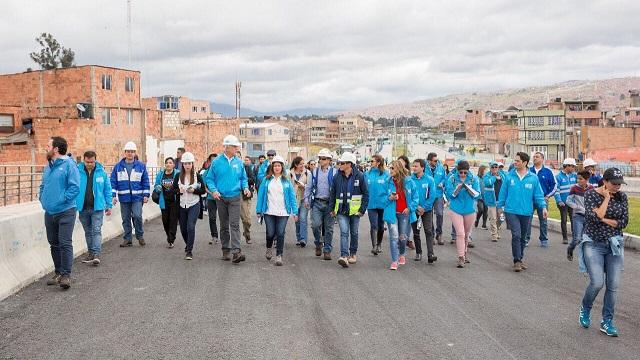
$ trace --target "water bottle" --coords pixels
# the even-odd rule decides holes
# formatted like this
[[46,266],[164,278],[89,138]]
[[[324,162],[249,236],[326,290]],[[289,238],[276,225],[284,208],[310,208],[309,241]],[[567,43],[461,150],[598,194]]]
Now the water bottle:
[[423,225],[421,220],[418,220],[417,226],[417,230],[420,231],[422,229]]
[[500,218],[500,222],[505,222],[505,216],[503,211],[500,215],[499,220]]

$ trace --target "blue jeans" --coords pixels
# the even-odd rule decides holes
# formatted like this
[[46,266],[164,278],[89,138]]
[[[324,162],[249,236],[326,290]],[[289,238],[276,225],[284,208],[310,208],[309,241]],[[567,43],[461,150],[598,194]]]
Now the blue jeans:
[[435,200],[433,208],[433,211],[436,217],[436,220],[433,227],[434,227],[434,231],[431,232],[435,234],[436,235],[441,235],[442,233],[444,206],[444,199],[445,198],[441,197]]
[[45,213],[45,224],[47,239],[50,245],[51,254],[56,274],[65,275],[67,276],[71,274],[73,259],[72,235],[75,223],[76,211],[75,207],[59,213],[52,215]]
[[185,252],[192,252],[195,240],[195,230],[196,224],[200,210],[200,204],[199,202],[194,205],[188,208],[184,208],[180,207],[179,212],[179,221],[181,234],[186,244],[185,248]]
[[531,216],[519,215],[505,212],[505,216],[511,232],[512,252],[514,265],[517,262],[521,262],[524,256],[524,252],[526,247],[526,237],[529,227],[530,229]]
[[[314,200],[311,211],[312,229],[314,236],[314,242],[316,246],[320,246],[323,242],[324,244],[323,252],[331,254],[332,248],[333,226],[335,221],[331,214],[332,209],[329,208],[327,201]],[[321,239],[321,228],[324,222],[324,239]]]
[[304,206],[304,199],[299,204],[298,220],[299,221],[295,222],[296,228],[296,238],[298,242],[306,244],[307,240],[308,233],[307,224],[309,210]]
[[79,212],[79,219],[84,229],[86,242],[89,252],[95,255],[99,255],[101,252],[102,235],[101,230],[104,217],[104,211],[82,210],[84,211]]
[[[606,284],[602,314],[603,321],[612,320],[614,315],[614,310],[619,282],[624,259],[623,255],[613,256],[609,243],[605,242],[589,242],[583,244],[584,257],[590,281],[582,301],[582,305],[585,310],[590,311],[592,307],[593,303],[602,287]],[[621,244],[622,248],[625,245]]]
[[367,212],[371,228],[371,230],[378,231],[382,231],[384,230],[384,226],[383,215],[384,209],[367,209]]
[[390,250],[392,262],[397,262],[400,255],[406,255],[406,243],[409,236],[409,231],[410,227],[409,222],[409,214],[405,214],[397,213],[396,216],[397,221],[394,224],[387,222],[387,226],[389,230]]
[[337,215],[340,231],[340,249],[341,257],[346,257],[350,255],[356,255],[358,247],[358,230],[360,218],[359,216],[350,216],[339,214]]
[[142,211],[142,202],[131,202],[125,203],[121,202],[121,211],[122,223],[124,231],[123,237],[125,241],[130,242],[132,241],[132,221],[135,228],[135,235],[137,239],[142,239],[144,232],[143,228]]
[[284,245],[285,237],[285,232],[287,223],[289,216],[277,216],[265,214],[264,218],[266,234],[266,247],[270,249],[273,245],[274,240],[276,240],[276,255],[278,256],[283,254]]
[[569,249],[573,250],[581,240],[582,238],[585,220],[585,216],[582,214],[578,214],[574,212],[571,220],[572,232],[572,240],[569,246]]
[[[548,244],[547,227],[547,220],[543,216],[543,209],[538,207],[535,211],[537,212],[539,223],[539,229],[540,233],[539,238],[541,245],[545,245]],[[531,226],[529,226],[527,231],[525,240],[525,244],[529,243],[531,232]]]

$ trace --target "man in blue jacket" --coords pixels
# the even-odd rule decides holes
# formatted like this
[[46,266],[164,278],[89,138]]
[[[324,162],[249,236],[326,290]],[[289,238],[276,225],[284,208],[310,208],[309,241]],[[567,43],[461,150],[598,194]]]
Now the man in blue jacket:
[[442,239],[442,229],[444,209],[444,186],[446,178],[446,172],[436,153],[429,153],[427,157],[428,166],[425,169],[425,173],[434,179],[436,190],[433,211],[436,217],[435,226],[435,236],[439,245],[444,245],[444,241]]
[[273,159],[276,155],[276,151],[274,150],[268,150],[267,153],[267,160],[261,162],[258,171],[256,175],[256,181],[259,185],[263,181],[266,175],[267,170]]
[[110,216],[112,211],[112,191],[109,177],[101,164],[96,161],[97,154],[93,151],[86,151],[83,156],[83,162],[77,165],[80,177],[80,192],[76,199],[76,208],[79,213],[79,219],[83,227],[88,250],[88,255],[83,259],[83,263],[91,264],[95,266],[100,264],[99,258],[101,251],[102,235],[101,231],[104,215]]
[[497,202],[502,184],[507,175],[507,173],[499,169],[500,164],[496,162],[490,162],[490,171],[486,173],[481,181],[484,189],[483,194],[484,202],[488,209],[488,213],[491,235],[491,240],[496,243],[500,238],[500,226],[501,224],[500,217],[502,213],[501,209],[497,207]]
[[79,192],[79,174],[74,160],[66,156],[68,145],[64,138],[55,136],[50,139],[47,148],[47,156],[48,164],[44,168],[42,182],[40,186],[39,200],[45,212],[45,224],[47,239],[50,245],[52,259],[54,264],[55,273],[53,277],[47,281],[47,285],[58,285],[66,290],[70,287],[70,276],[72,268],[73,258],[72,233],[74,228],[76,212],[76,198]]
[[[531,173],[536,174],[543,192],[546,205],[545,209],[548,208],[549,198],[553,196],[557,189],[555,177],[552,171],[544,165],[545,158],[543,153],[539,152],[536,152],[533,157],[533,166],[529,169]],[[536,207],[536,211],[538,216],[540,234],[539,239],[541,247],[545,248],[548,247],[547,222],[546,217],[542,217],[543,209],[539,207]],[[527,247],[530,240],[531,231],[531,227],[529,227],[525,241]]]
[[561,230],[563,238],[563,244],[568,244],[567,223],[567,219],[571,220],[573,212],[571,207],[567,206],[566,202],[570,192],[571,187],[577,183],[577,175],[575,171],[576,165],[576,160],[572,158],[568,158],[563,161],[563,170],[557,174],[555,178],[557,183],[557,190],[554,197],[561,216]]
[[145,164],[135,158],[137,149],[136,144],[130,141],[126,143],[124,148],[125,156],[122,160],[115,165],[111,174],[111,183],[113,198],[113,205],[116,205],[119,199],[121,206],[121,213],[123,229],[124,229],[123,242],[119,247],[132,247],[132,221],[135,228],[135,235],[141,247],[145,245],[142,212],[143,203],[147,203],[150,195],[150,183],[149,178]]
[[422,247],[420,237],[420,225],[425,232],[427,248],[427,257],[428,263],[432,263],[438,259],[434,254],[433,243],[433,205],[436,198],[436,188],[434,179],[425,172],[426,162],[422,159],[415,159],[412,164],[412,179],[416,185],[419,198],[419,204],[416,213],[418,221],[412,223],[413,234],[415,246],[416,256],[414,260],[418,261],[422,260]]

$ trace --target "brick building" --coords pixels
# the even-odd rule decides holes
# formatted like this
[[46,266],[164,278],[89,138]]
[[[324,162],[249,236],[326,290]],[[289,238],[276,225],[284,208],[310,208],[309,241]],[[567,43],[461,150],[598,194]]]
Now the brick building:
[[518,138],[517,116],[518,110],[516,107],[512,106],[504,110],[492,110],[485,112],[485,118],[490,119],[491,125],[483,126],[484,132],[483,140],[485,148],[490,152],[496,154],[507,154],[509,148],[509,144],[516,142]]
[[240,129],[240,134],[239,138],[243,146],[243,155],[249,155],[254,161],[261,155],[265,155],[268,150],[275,150],[278,155],[282,156],[285,160],[289,160],[290,140],[289,133],[289,129],[277,123],[244,123],[239,125]]
[[446,133],[452,133],[456,132],[465,131],[465,127],[466,123],[462,120],[456,119],[449,119],[447,120],[443,120],[438,126],[438,128],[441,132]]
[[464,116],[466,139],[471,141],[473,143],[477,143],[482,142],[483,137],[485,133],[484,128],[488,126],[492,125],[491,119],[486,117],[486,113],[484,110],[476,109],[467,109]]

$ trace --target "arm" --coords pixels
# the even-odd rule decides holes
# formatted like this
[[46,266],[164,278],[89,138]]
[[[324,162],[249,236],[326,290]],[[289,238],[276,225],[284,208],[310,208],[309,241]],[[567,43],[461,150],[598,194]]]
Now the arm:
[[265,201],[266,196],[265,192],[267,191],[267,186],[264,186],[264,184],[260,186],[258,190],[258,194],[256,204],[256,214],[260,216],[264,213],[266,200]]
[[218,192],[216,184],[216,180],[215,173],[214,169],[213,169],[215,162],[211,164],[209,169],[208,170],[205,175],[205,181],[207,189],[213,194],[214,193]]
[[434,202],[435,202],[436,198],[436,192],[437,188],[435,182],[436,181],[429,181],[429,186],[428,190],[429,192],[427,200],[427,204],[431,204],[429,209],[425,209],[425,211],[429,211],[432,210]]
[[248,188],[248,179],[246,171],[244,166],[242,166],[240,176],[241,189],[243,190],[247,190]]
[[419,204],[419,195],[418,191],[417,186],[413,180],[409,179],[404,183],[408,183],[407,184],[411,190],[411,198],[409,202],[408,200],[408,206],[410,211],[412,212],[416,212]]
[[[308,179],[305,187],[304,193],[304,197],[303,197],[305,205],[310,203],[310,198],[312,194],[313,182],[313,177],[309,178],[311,179]],[[310,176],[312,176],[311,173]]]
[[298,208],[295,188],[295,184],[291,181],[291,186],[289,191],[287,192],[288,196],[290,205],[291,203],[291,211],[290,215],[295,216],[297,216],[298,212]]
[[110,178],[110,182],[112,190],[112,195],[114,205],[117,201],[117,191],[118,187],[117,170],[117,164],[113,167],[112,172]]
[[500,208],[504,209],[508,195],[508,183],[507,179],[503,178],[503,182],[501,187],[499,193],[497,204],[497,207]]
[[80,183],[79,172],[76,166],[69,163],[68,168],[67,186],[65,192],[64,196],[66,201],[74,201],[78,195],[80,190],[79,185]]
[[539,182],[536,182],[533,187],[534,192],[533,193],[533,200],[537,207],[542,209],[546,209],[547,205],[545,199],[541,186]]
[[621,218],[617,220],[617,229],[621,230],[625,228],[628,225],[629,219],[628,198],[625,193],[624,195],[623,193],[623,203],[622,201],[623,209],[623,214]]
[[[563,206],[559,204],[563,203],[563,202],[560,195],[560,191],[556,191],[555,190],[554,198],[557,204],[561,206]],[[559,179],[562,173],[561,171],[555,178],[556,190],[557,190],[557,184],[561,183]]]
[[476,178],[475,178],[472,184],[472,188],[477,192],[477,196],[474,198],[477,199],[482,198],[482,194],[480,186],[480,179]]
[[572,191],[566,200],[566,205],[573,209],[576,209],[577,205],[576,201],[575,200],[576,195]]
[[551,171],[550,169],[549,172],[551,172],[552,175],[548,181],[548,186],[550,189],[548,194],[545,194],[545,198],[548,198],[556,194],[557,190],[557,184],[556,180]]
[[146,166],[143,165],[143,172],[142,176],[141,183],[143,190],[143,197],[147,199],[149,198],[150,194],[150,187],[149,176],[147,171]]
[[112,190],[110,182],[108,177],[105,172],[104,175],[104,183],[105,181],[103,195],[105,199],[105,204],[107,208],[107,209],[111,209],[113,205],[112,202]]
[[197,174],[197,180],[200,185],[197,189],[194,190],[194,194],[199,195],[205,194],[205,186],[202,178],[200,174]]
[[328,205],[330,212],[334,213],[334,212],[336,201],[337,185],[338,181],[337,177],[334,177],[334,181],[333,182],[331,187],[330,185],[330,191]]
[[362,194],[362,199],[361,206],[359,212],[362,216],[365,213],[368,206],[369,197],[368,186],[367,182],[364,176],[361,177],[360,186]]

